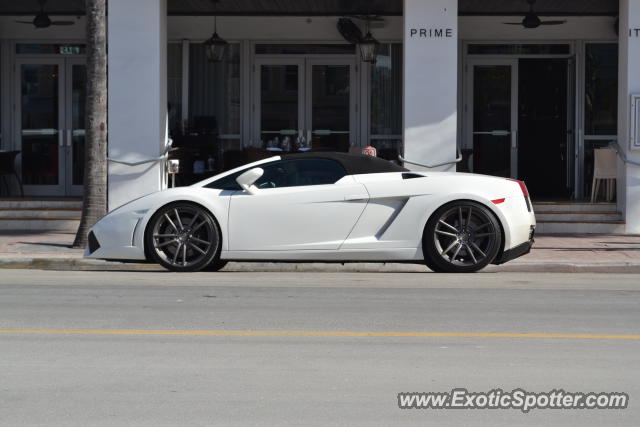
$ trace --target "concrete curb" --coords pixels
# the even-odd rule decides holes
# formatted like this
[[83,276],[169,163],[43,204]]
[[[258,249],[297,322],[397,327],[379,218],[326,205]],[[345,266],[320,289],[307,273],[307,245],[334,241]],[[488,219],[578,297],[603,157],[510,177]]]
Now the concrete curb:
[[[426,273],[431,271],[426,267],[419,264],[385,263],[307,263],[231,262],[221,271],[228,272],[308,272],[398,273]],[[69,257],[50,258],[42,257],[15,257],[11,258],[0,258],[0,269],[37,269],[41,270],[80,271],[167,271],[155,264],[141,263],[128,263]],[[591,264],[585,263],[539,262],[535,263],[513,262],[498,266],[492,265],[482,271],[486,273],[509,272],[591,273],[640,273],[640,264],[624,263],[605,263]]]

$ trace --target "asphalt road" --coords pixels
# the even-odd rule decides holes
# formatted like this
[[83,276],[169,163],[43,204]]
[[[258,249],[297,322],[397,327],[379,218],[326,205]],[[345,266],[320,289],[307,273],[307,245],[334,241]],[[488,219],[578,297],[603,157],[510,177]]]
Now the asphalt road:
[[[397,274],[323,273],[207,273],[190,274],[111,272],[63,272],[28,270],[0,270],[0,425],[168,425],[595,425],[640,425],[640,275],[488,273],[462,276],[412,273]],[[440,392],[460,387],[475,391],[523,389],[538,392],[559,389],[581,392],[629,392],[629,408],[620,410],[534,410],[526,414],[516,410],[400,410],[397,405],[397,392]]]

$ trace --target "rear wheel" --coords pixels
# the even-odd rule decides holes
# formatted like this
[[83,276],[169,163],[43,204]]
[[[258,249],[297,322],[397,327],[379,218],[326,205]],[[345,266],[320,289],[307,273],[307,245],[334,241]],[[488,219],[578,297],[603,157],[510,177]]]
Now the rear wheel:
[[502,234],[499,222],[493,213],[486,207],[478,203],[470,201],[456,201],[439,208],[430,218],[425,228],[423,238],[423,250],[427,266],[436,272],[468,273],[478,271],[493,261],[500,249]]
[[203,267],[203,271],[214,272],[218,271],[224,268],[228,263],[226,260],[214,259],[211,263],[204,268]]
[[185,202],[178,202],[165,206],[157,211],[150,220],[145,239],[148,252],[153,260],[169,270],[181,272],[199,271],[219,261],[220,243],[221,239],[219,228],[214,218],[207,210],[196,204]]

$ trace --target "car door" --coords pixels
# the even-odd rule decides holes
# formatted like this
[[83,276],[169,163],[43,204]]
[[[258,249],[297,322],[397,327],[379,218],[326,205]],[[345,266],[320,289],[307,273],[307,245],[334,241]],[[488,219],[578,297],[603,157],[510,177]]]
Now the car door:
[[340,163],[329,159],[293,159],[273,162],[263,166],[264,174],[255,184],[260,190],[254,195],[240,190],[231,196],[229,215],[229,250],[238,251],[337,250],[353,228],[365,207],[368,199],[366,188],[348,175]]

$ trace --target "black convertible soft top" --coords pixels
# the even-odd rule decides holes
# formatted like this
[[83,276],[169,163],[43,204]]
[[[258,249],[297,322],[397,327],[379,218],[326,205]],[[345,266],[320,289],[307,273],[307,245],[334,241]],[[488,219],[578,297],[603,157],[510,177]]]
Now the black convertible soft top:
[[407,169],[389,161],[380,158],[359,154],[350,154],[338,152],[307,152],[305,153],[300,153],[284,155],[280,158],[284,160],[303,159],[329,159],[339,162],[345,169],[349,175],[375,173],[398,172],[407,172]]

